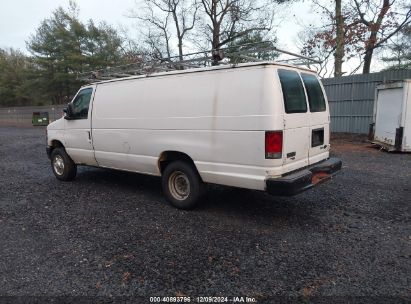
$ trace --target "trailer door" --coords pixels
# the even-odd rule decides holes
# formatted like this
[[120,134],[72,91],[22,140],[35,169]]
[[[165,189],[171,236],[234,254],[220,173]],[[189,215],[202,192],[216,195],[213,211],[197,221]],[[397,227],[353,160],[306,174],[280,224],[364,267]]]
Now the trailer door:
[[390,145],[395,146],[396,129],[401,127],[401,122],[403,103],[403,87],[396,87],[398,88],[383,89],[377,91],[377,100],[375,131],[375,140]]

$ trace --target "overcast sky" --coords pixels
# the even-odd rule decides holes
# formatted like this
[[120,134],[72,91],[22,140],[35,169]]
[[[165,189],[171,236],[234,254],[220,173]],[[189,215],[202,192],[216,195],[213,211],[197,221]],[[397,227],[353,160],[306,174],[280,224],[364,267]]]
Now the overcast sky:
[[[38,26],[42,20],[50,16],[53,10],[61,6],[67,8],[70,0],[3,0],[0,9],[0,48],[11,47],[25,51],[26,47],[25,42]],[[128,10],[136,7],[137,0],[76,0],[80,10],[80,18],[84,21],[91,19],[97,22],[101,21],[105,21],[116,27],[124,27],[129,29],[129,33],[132,37],[134,32],[138,32],[135,28],[135,21],[126,17]],[[279,47],[286,48],[289,50],[297,51],[295,44],[296,35],[301,28],[298,23],[305,22],[309,23],[310,15],[310,6],[306,1],[291,6],[284,14],[290,17],[285,19],[277,19],[280,24],[277,32]]]
[[[1,5],[0,12],[0,47],[11,47],[26,50],[25,42],[40,24],[41,21],[50,16],[53,11],[60,6],[67,8],[70,0],[4,0]],[[92,19],[95,21],[106,21],[110,24],[116,26],[122,25],[131,26],[133,22],[124,16],[130,8],[134,7],[136,0],[76,0],[80,10],[80,16],[82,20]]]

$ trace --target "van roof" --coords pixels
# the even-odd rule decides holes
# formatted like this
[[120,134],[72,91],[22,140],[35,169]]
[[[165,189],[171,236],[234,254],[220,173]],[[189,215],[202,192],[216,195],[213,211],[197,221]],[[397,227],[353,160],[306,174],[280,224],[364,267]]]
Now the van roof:
[[299,66],[277,62],[271,61],[262,61],[258,62],[253,62],[237,64],[226,64],[217,66],[196,68],[192,68],[185,70],[176,70],[164,72],[157,72],[150,74],[132,76],[112,79],[108,80],[97,81],[91,84],[85,85],[81,87],[91,86],[90,85],[106,83],[119,81],[126,80],[144,78],[161,76],[170,75],[174,75],[190,73],[204,72],[218,70],[223,70],[241,68],[257,66],[265,66],[269,65],[278,66],[307,71],[309,72],[316,73],[315,71]]

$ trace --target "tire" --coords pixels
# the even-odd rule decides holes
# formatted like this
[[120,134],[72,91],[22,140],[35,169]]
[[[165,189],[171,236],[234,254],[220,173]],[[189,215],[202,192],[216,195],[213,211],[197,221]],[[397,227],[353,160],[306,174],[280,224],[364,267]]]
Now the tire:
[[169,164],[165,169],[162,176],[162,187],[164,195],[167,201],[177,208],[186,210],[194,208],[199,202],[204,190],[204,185],[197,171],[194,166],[186,162],[180,161],[176,161]]
[[64,148],[60,147],[61,148],[55,148],[51,153],[51,165],[53,172],[57,179],[64,181],[70,181],[74,179],[76,175],[77,171],[77,166],[67,154]]

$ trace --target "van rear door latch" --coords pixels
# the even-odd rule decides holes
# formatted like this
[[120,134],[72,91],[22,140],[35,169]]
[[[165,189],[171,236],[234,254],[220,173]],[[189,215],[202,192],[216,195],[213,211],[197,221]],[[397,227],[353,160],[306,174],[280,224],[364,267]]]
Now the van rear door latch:
[[295,159],[296,153],[297,152],[289,152],[291,153],[287,153],[287,158]]

